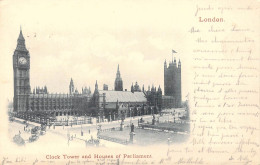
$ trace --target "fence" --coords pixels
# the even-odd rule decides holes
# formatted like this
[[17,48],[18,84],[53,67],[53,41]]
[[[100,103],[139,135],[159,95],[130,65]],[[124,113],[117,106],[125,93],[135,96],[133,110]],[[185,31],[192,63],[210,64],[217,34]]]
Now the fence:
[[177,132],[185,132],[189,130],[188,127],[190,127],[186,124],[181,125],[179,124],[175,126],[171,125],[167,126],[161,126],[148,124],[142,123],[140,125],[139,123],[139,128],[141,127],[142,129],[146,129],[159,130],[163,130],[163,131],[165,130]]
[[120,127],[114,127],[112,128],[105,129],[101,129],[98,131],[103,132],[107,132],[116,131],[120,131]]
[[63,125],[67,126],[74,125],[89,124],[92,124],[92,120],[91,117],[86,117],[82,119],[65,120],[58,120],[54,121],[54,125],[59,126],[63,126]]
[[125,145],[128,145],[129,141],[127,139],[125,140],[120,139],[116,138],[113,138],[108,136],[102,135],[98,135],[98,138],[101,139],[113,142]]

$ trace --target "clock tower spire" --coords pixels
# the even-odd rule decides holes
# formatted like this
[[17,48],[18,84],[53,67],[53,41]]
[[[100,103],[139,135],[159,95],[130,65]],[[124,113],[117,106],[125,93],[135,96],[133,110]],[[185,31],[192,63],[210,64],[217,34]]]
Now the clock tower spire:
[[30,55],[25,45],[25,40],[22,31],[21,27],[19,36],[17,40],[17,45],[13,55],[13,63],[14,83],[14,99],[13,97],[14,111],[16,112],[20,112],[27,111],[29,108],[29,97],[31,92],[30,83]]

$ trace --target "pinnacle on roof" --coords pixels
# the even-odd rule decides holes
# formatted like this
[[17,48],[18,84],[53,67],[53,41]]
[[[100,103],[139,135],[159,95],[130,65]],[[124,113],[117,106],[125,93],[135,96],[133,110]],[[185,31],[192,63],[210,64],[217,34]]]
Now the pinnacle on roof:
[[158,91],[161,91],[161,88],[159,84]]
[[116,78],[121,78],[120,75],[119,65],[118,63],[117,73],[116,74]]
[[28,51],[26,48],[25,44],[25,40],[22,33],[22,29],[20,27],[20,32],[19,36],[17,40],[17,45],[16,50],[21,51],[29,52]]
[[19,40],[25,40],[22,33],[22,29],[20,25],[20,33],[18,39]]

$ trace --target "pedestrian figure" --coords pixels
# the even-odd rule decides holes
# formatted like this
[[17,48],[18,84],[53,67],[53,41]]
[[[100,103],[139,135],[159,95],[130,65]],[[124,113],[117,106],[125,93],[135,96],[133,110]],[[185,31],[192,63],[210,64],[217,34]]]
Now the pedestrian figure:
[[89,130],[89,135],[90,133],[90,128]]
[[25,130],[25,125],[24,127],[24,132]]

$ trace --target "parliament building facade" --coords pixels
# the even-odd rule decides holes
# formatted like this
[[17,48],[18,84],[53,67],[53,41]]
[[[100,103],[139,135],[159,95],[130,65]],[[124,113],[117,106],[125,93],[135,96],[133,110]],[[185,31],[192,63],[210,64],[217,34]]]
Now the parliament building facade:
[[31,91],[30,80],[30,54],[26,47],[24,38],[21,29],[17,42],[17,46],[14,52],[13,57],[14,89],[13,107],[15,116],[29,120],[37,116],[42,119],[39,120],[45,122],[47,118],[61,116],[85,115],[89,116],[98,117],[98,121],[104,121],[104,119],[110,120],[115,120],[133,116],[138,116],[157,113],[166,108],[176,108],[181,107],[181,62],[179,61],[177,66],[175,58],[167,67],[166,61],[164,64],[164,96],[162,95],[162,91],[160,85],[157,90],[153,85],[150,90],[150,85],[146,91],[143,84],[142,90],[137,82],[131,86],[131,91],[123,90],[123,81],[120,73],[119,64],[118,66],[114,86],[114,90],[108,90],[108,86],[104,83],[103,90],[99,89],[97,81],[96,81],[94,93],[91,93],[90,87],[83,87],[81,91],[79,91],[75,88],[73,80],[71,78],[69,85],[69,93],[65,94],[49,93],[47,87],[37,87]]

